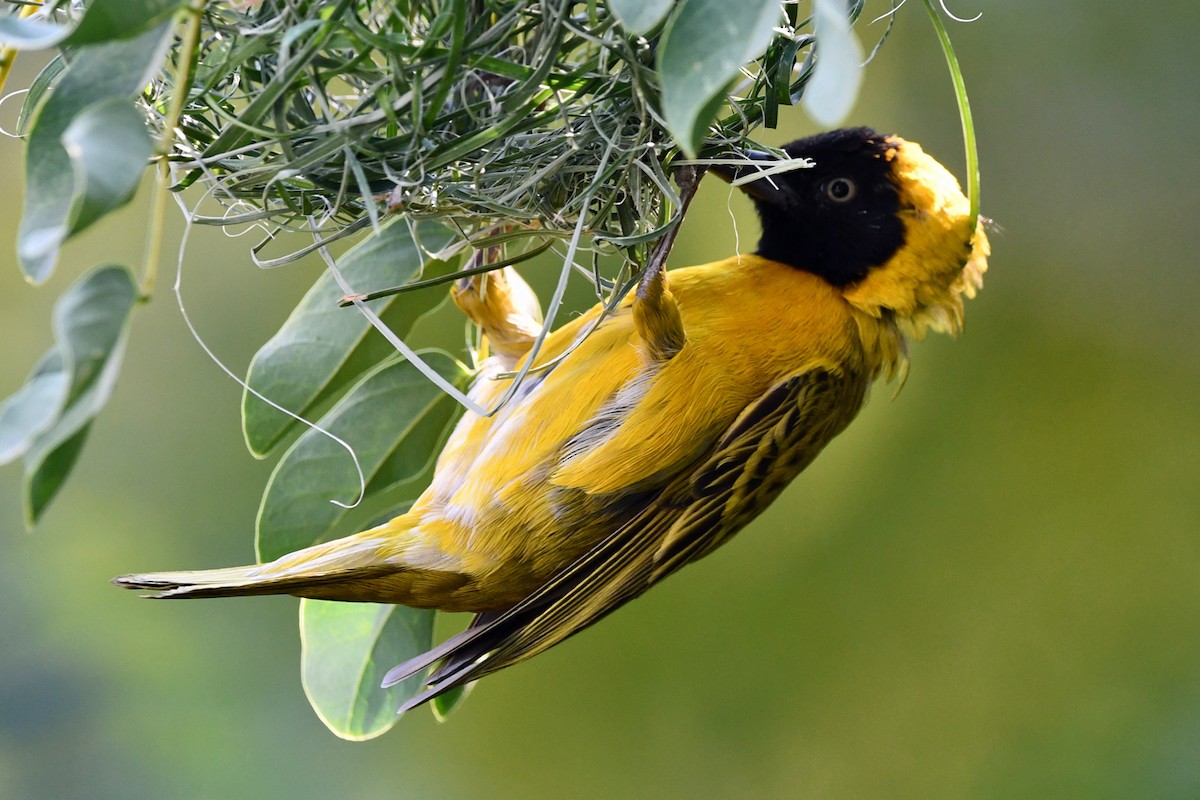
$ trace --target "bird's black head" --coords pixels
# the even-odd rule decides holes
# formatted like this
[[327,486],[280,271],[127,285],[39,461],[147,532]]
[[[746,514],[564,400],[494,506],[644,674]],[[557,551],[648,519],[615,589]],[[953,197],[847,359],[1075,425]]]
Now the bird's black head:
[[[794,169],[740,185],[754,201],[762,223],[762,236],[756,254],[820,275],[839,287],[864,279],[871,268],[884,264],[904,243],[905,228],[900,215],[899,192],[891,177],[891,153],[898,145],[867,127],[832,131],[793,142],[782,148],[790,157],[811,159],[814,167]],[[711,171],[728,181],[758,172],[757,164],[734,168],[714,167]]]

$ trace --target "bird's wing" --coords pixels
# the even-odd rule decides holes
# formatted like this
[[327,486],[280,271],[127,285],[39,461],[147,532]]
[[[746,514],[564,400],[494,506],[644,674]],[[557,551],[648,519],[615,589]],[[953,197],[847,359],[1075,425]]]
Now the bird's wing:
[[795,374],[775,384],[733,422],[710,454],[696,468],[678,477],[652,502],[543,587],[507,611],[479,615],[466,630],[423,655],[390,671],[384,685],[391,685],[438,661],[442,662],[428,678],[429,689],[407,701],[403,711],[444,692],[542,652],[602,618],[684,564],[705,555],[745,525],[775,497],[856,414],[865,396],[866,379],[822,367]]
[[711,455],[691,476],[692,503],[684,510],[655,554],[652,581],[656,582],[674,570],[711,552],[766,508],[792,479],[811,463],[827,443],[850,423],[864,402],[868,383],[864,375],[856,380],[829,369],[817,368],[795,374],[774,385],[755,403],[745,409],[720,440]]

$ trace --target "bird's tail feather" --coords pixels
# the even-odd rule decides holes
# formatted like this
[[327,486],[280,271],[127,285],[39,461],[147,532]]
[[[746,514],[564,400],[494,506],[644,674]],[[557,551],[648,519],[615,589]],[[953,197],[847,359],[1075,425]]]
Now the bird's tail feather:
[[152,573],[121,576],[112,581],[122,588],[151,591],[148,597],[155,599],[183,599],[284,594],[315,597],[340,594],[336,588],[338,584],[356,583],[396,572],[396,568],[351,569],[319,574],[262,575],[262,564],[210,570]]
[[280,594],[350,600],[375,600],[377,594],[395,581],[388,578],[404,571],[404,567],[390,562],[379,554],[382,538],[374,530],[296,551],[269,563],[208,570],[164,572],[126,575],[114,579],[113,583],[120,587],[151,592],[150,597],[158,599],[200,598]]

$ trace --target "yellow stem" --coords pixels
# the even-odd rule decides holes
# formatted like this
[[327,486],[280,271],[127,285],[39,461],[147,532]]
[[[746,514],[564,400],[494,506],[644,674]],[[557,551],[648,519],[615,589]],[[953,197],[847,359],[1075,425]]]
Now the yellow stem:
[[171,177],[169,158],[173,151],[177,127],[189,92],[195,54],[200,39],[202,18],[206,0],[196,0],[186,8],[187,24],[182,36],[178,60],[180,66],[175,82],[175,88],[167,114],[164,120],[164,129],[158,150],[159,172],[149,230],[147,236],[143,273],[140,289],[142,302],[148,301],[153,295],[162,246],[166,204]]

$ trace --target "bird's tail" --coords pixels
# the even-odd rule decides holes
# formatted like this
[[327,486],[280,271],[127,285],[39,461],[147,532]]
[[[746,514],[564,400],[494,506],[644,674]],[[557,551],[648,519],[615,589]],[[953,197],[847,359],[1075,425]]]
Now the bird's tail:
[[379,528],[296,551],[269,563],[209,570],[165,572],[125,575],[114,579],[113,583],[123,588],[151,591],[150,597],[164,599],[286,594],[308,597],[354,601],[405,602],[410,580],[405,579],[406,566],[385,554],[384,547],[397,536]]

